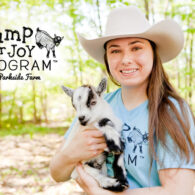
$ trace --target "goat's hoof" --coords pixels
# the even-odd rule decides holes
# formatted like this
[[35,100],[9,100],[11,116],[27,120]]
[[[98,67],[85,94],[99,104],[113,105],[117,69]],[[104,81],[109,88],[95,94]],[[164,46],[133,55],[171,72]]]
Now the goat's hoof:
[[128,188],[129,187],[120,183],[118,185],[114,186],[112,186],[104,187],[104,189],[116,192],[121,192]]
[[121,182],[120,181],[121,185],[125,188],[123,189],[128,189],[129,187],[128,181],[126,180]]

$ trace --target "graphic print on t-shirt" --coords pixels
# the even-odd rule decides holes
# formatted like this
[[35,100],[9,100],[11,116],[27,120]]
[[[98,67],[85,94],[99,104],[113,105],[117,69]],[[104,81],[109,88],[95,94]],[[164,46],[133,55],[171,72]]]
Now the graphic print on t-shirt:
[[135,165],[136,167],[138,159],[144,159],[143,148],[144,146],[148,145],[148,133],[142,133],[136,126],[132,126],[132,127],[125,123],[123,126],[122,135],[122,137],[125,142],[125,152],[128,152],[128,162],[126,163],[130,164],[130,163]]

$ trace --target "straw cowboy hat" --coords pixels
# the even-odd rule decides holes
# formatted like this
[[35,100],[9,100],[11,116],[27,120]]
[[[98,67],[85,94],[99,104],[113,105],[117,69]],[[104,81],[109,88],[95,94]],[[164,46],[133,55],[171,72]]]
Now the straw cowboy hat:
[[184,41],[184,37],[183,32],[180,27],[177,23],[170,19],[164,20],[154,25],[150,25],[148,21],[143,14],[137,7],[133,6],[126,7],[118,8],[112,10],[108,16],[105,34],[102,37],[94,39],[88,39],[84,38],[81,34],[77,33],[78,38],[82,46],[86,51],[89,55],[99,62],[104,64],[104,52],[105,54],[104,44],[108,41],[114,39],[128,37],[135,37],[147,39],[153,41],[156,45],[158,49],[159,54],[161,58],[162,62],[166,62],[172,59],[177,56],[183,47]]

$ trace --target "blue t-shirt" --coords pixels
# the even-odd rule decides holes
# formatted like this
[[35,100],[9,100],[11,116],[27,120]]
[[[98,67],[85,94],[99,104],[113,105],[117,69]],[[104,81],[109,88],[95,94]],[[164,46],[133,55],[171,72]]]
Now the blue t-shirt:
[[[127,171],[127,178],[131,189],[138,188],[156,186],[161,186],[158,173],[159,169],[174,168],[182,168],[195,169],[195,165],[193,161],[193,152],[190,160],[188,163],[184,160],[182,162],[180,158],[174,151],[174,144],[172,139],[167,134],[167,140],[169,147],[169,151],[162,147],[160,143],[157,144],[156,152],[160,162],[163,161],[163,164],[159,164],[157,161],[153,160],[152,164],[151,173],[150,168],[151,160],[149,152],[148,133],[148,100],[147,100],[135,108],[129,111],[125,107],[122,101],[121,93],[121,89],[116,90],[116,91],[106,94],[104,98],[111,106],[116,116],[120,118],[123,123],[123,128],[121,133],[122,137],[125,142],[124,157],[125,166]],[[195,143],[195,126],[191,114],[189,113],[190,122],[191,126],[190,132],[193,143]],[[112,175],[109,162],[112,163],[112,157],[109,157],[107,167],[108,165],[108,174]],[[67,137],[73,126],[76,120],[75,119],[65,136]],[[179,109],[179,105],[175,99],[171,99],[175,105]]]

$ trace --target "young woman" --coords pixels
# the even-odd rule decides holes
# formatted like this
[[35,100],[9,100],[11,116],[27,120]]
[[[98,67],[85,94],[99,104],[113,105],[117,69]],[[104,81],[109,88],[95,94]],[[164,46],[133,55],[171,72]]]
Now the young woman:
[[[106,95],[105,98],[111,105],[115,113],[124,123],[122,132],[122,136],[125,142],[124,160],[127,171],[127,176],[130,188],[124,192],[116,193],[100,188],[95,180],[85,172],[79,162],[88,159],[101,153],[106,147],[105,141],[101,133],[92,127],[85,127],[76,135],[72,144],[63,150],[60,148],[52,160],[50,168],[52,177],[57,181],[65,181],[69,179],[72,171],[76,166],[79,176],[77,181],[87,194],[92,195],[115,195],[113,194],[128,195],[168,195],[173,194],[182,195],[186,194],[193,195],[195,160],[194,148],[195,138],[195,119],[188,105],[176,92],[170,83],[161,63],[166,62],[177,56],[183,46],[183,34],[179,26],[173,20],[165,20],[150,27],[148,22],[138,8],[132,6],[128,7],[114,9],[110,14],[108,18],[105,36],[90,41],[79,35],[79,40],[86,51],[95,59],[100,62],[105,64],[109,75],[113,81],[121,86],[119,89]],[[111,164],[108,163],[108,173],[112,176]]]

